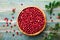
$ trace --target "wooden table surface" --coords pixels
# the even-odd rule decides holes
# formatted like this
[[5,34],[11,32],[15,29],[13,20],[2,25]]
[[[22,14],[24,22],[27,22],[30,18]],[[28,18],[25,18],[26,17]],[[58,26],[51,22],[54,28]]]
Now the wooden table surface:
[[[55,13],[55,16],[52,15],[52,20],[53,18],[54,22],[51,22],[50,17],[50,15],[46,12],[45,5],[48,4],[50,3],[48,2],[53,2],[54,0],[0,0],[0,40],[43,40],[43,37],[46,32],[47,34],[51,31],[47,30],[49,29],[49,26],[54,26],[55,24],[55,23],[59,22],[60,24],[60,20],[56,18],[58,13],[60,12],[60,8],[58,8],[54,9],[53,13]],[[50,25],[47,27],[46,25],[46,29],[40,34],[36,36],[32,37],[27,36],[21,33],[18,28],[17,23],[17,19],[18,15],[21,11],[22,10],[26,7],[28,7],[29,6],[33,6],[41,8],[45,13],[46,15],[47,21],[47,25]],[[6,21],[4,21],[4,18],[8,18],[8,26],[6,26]],[[15,7],[15,11],[14,15],[12,15],[13,12],[12,11]],[[10,25],[10,20],[12,20],[11,24]],[[15,18],[13,20],[12,16],[13,17]],[[55,1],[59,1],[60,0],[56,0]],[[11,28],[11,26],[12,26],[12,27]],[[59,32],[60,34],[60,31]],[[18,33],[17,34],[17,32],[18,32]]]

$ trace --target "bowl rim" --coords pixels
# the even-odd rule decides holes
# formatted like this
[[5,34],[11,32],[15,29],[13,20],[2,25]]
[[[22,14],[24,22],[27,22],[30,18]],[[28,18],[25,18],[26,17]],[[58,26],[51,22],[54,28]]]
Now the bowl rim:
[[[39,31],[36,33],[32,34],[28,34],[22,31],[19,26],[18,23],[18,16],[20,15],[20,11],[17,17],[17,23],[19,31],[20,31],[24,34],[30,36],[35,36],[39,34],[45,29],[46,25],[46,16],[44,12],[40,7],[32,6],[27,6],[29,7],[25,7],[24,9],[30,7],[34,7],[38,9],[43,13],[45,21],[44,27]],[[22,8],[21,12],[23,10]]]

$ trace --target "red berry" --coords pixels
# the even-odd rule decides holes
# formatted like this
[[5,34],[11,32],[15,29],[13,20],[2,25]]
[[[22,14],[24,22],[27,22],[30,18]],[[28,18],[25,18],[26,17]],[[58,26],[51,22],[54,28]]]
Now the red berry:
[[10,25],[6,24],[7,27]]
[[8,24],[8,22],[5,23]]
[[4,18],[4,19],[7,23],[8,19],[8,18]]
[[12,22],[12,20],[9,21]]
[[20,35],[18,34],[20,33],[16,32],[17,35]]

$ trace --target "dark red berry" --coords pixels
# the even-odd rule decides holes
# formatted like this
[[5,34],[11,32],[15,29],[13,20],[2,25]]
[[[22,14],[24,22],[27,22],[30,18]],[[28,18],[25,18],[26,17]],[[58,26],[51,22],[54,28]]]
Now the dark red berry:
[[7,27],[10,25],[6,24]]
[[53,22],[53,20],[50,21]]
[[8,31],[5,32],[8,33]]
[[16,26],[16,24],[13,25]]
[[14,16],[12,16],[12,19],[14,19]]
[[13,26],[9,26],[12,28],[13,28]]
[[60,16],[57,16],[58,19],[60,19]]
[[21,5],[22,6],[23,6],[22,2]]
[[17,35],[20,35],[18,34],[20,33],[16,32]]
[[2,26],[5,27],[5,25]]
[[12,22],[12,20],[9,21]]
[[4,19],[7,23],[8,19],[8,18],[4,18]]
[[13,30],[14,32],[16,31],[14,30]]
[[8,22],[5,23],[8,24]]
[[13,10],[12,8],[12,12],[15,13],[15,9],[16,11],[15,7]]

